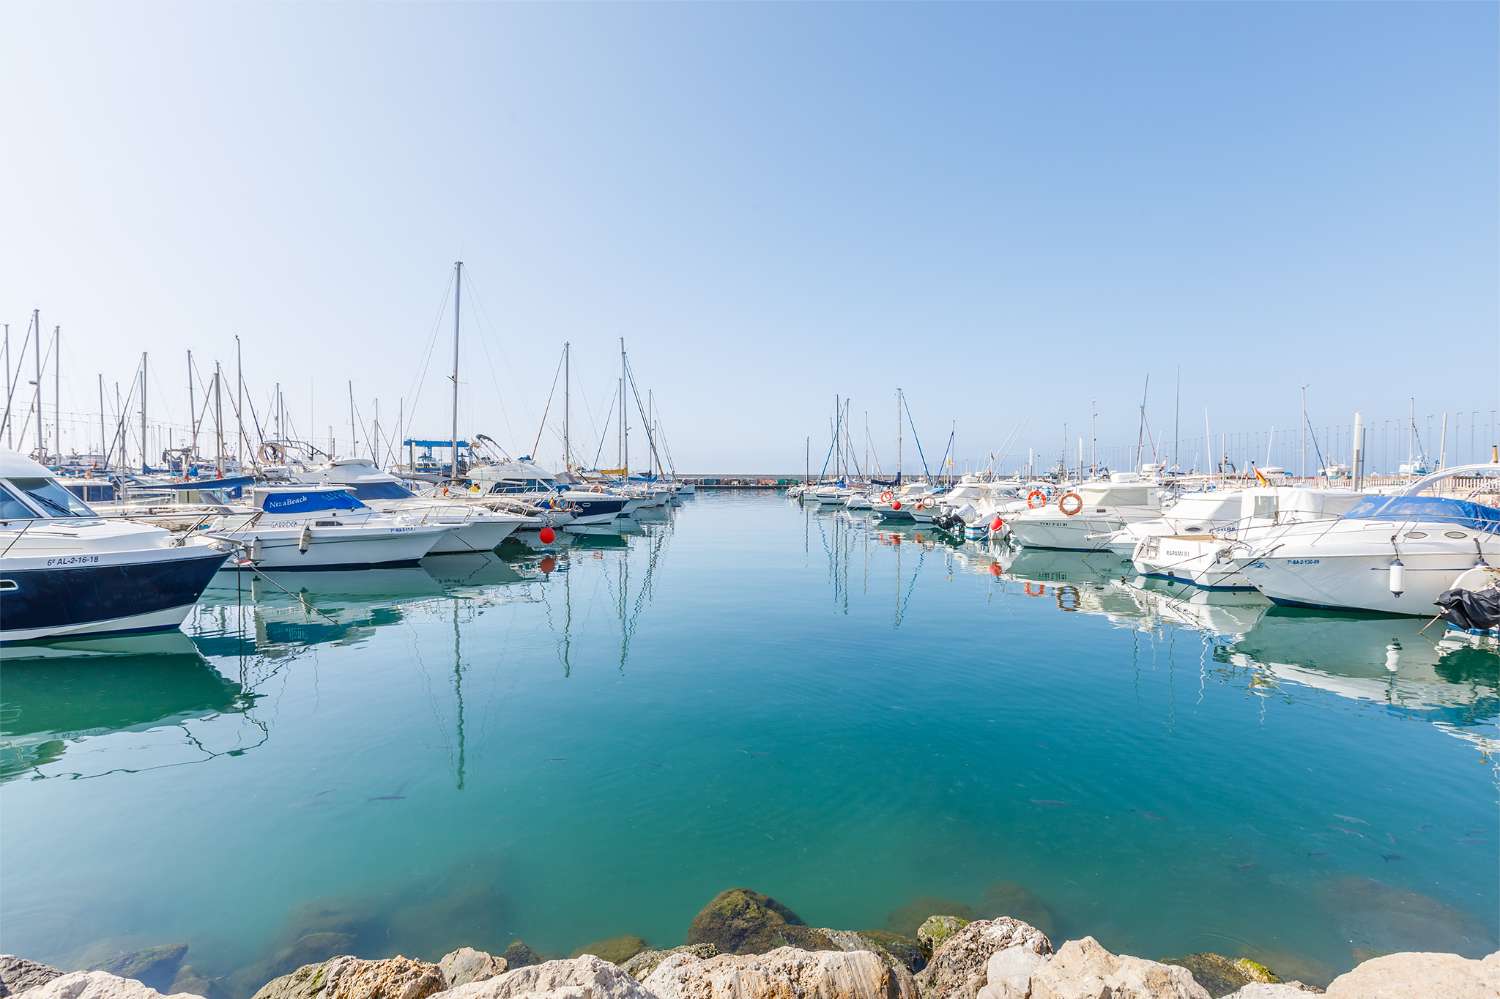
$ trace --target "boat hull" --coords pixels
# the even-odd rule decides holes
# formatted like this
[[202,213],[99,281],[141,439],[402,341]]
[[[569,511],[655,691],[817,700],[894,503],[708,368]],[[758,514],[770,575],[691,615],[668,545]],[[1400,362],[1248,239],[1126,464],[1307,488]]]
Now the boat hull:
[[174,629],[180,625],[230,553],[200,544],[169,550],[172,555],[164,557],[163,550],[78,557],[95,559],[89,563],[26,567],[23,563],[60,561],[56,558],[16,560],[24,565],[0,565],[0,644],[81,636],[106,636]]
[[311,528],[304,543],[303,529],[298,527],[257,529],[247,532],[225,533],[217,536],[243,545],[246,558],[230,562],[229,567],[278,571],[376,568],[416,565],[450,529],[439,526],[412,526],[374,529],[351,527]]
[[428,553],[432,555],[451,554],[468,554],[490,552],[499,547],[521,524],[522,520],[504,521],[473,519],[448,525],[454,528],[438,540]]
[[1399,596],[1391,592],[1389,582],[1392,556],[1389,551],[1350,555],[1264,557],[1240,562],[1245,578],[1273,602],[1286,606],[1358,610],[1406,616],[1431,616],[1436,614],[1435,600],[1440,593],[1451,587],[1458,576],[1474,567],[1475,555],[1464,551],[1425,553],[1402,552],[1402,560],[1405,566],[1403,591]]

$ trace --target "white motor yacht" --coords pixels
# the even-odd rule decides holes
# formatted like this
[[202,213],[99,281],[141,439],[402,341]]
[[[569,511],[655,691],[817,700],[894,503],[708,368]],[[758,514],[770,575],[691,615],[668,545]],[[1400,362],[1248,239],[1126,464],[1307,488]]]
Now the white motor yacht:
[[545,509],[567,510],[573,516],[567,526],[593,527],[606,526],[641,505],[640,501],[607,490],[602,485],[585,488],[577,488],[528,460],[519,460],[479,465],[469,470],[470,481],[480,488],[475,495],[486,499],[497,498],[519,499]]
[[440,538],[428,554],[460,554],[493,551],[508,537],[530,521],[525,515],[488,509],[453,495],[420,497],[394,476],[378,469],[370,459],[355,458],[332,460],[298,474],[294,481],[338,486],[346,489],[367,506],[379,512],[402,515],[417,523],[447,526],[453,529]]
[[1163,510],[1161,516],[1155,519],[1127,523],[1105,539],[1108,549],[1123,558],[1131,558],[1140,542],[1150,537],[1193,536],[1233,529],[1240,517],[1242,504],[1239,491],[1216,490],[1182,494]]
[[1492,497],[1500,484],[1500,463],[1457,466],[1429,474],[1394,495],[1364,495],[1334,522],[1300,523],[1261,533],[1235,554],[1234,565],[1263,593],[1278,604],[1373,611],[1409,615],[1436,615],[1434,601],[1463,574],[1477,565],[1500,565],[1500,507],[1436,493],[1462,483],[1462,492]]
[[1158,519],[1161,515],[1157,485],[1132,473],[1113,473],[1108,480],[1084,482],[1050,497],[1038,489],[1028,493],[1028,509],[1015,514],[1008,522],[1012,538],[1026,547],[1078,551],[1104,551],[1109,549],[1107,537],[1132,522]]
[[174,537],[169,531],[154,526],[102,519],[88,505],[60,484],[49,470],[34,461],[11,452],[0,452],[0,643],[84,636],[116,635],[178,628],[232,550],[207,538]]
[[[1256,588],[1242,571],[1238,558],[1256,546],[1296,524],[1311,525],[1318,530],[1325,529],[1362,498],[1362,494],[1349,490],[1285,486],[1270,486],[1242,490],[1234,494],[1238,508],[1232,521],[1221,520],[1216,524],[1197,524],[1208,517],[1177,518],[1180,530],[1169,534],[1152,533],[1141,538],[1129,555],[1137,572],[1147,577],[1187,583],[1204,590],[1250,590]],[[1205,514],[1214,512],[1210,507],[1195,506],[1190,512]]]
[[234,543],[243,554],[232,566],[267,570],[346,569],[415,565],[455,528],[447,525],[416,523],[404,517],[381,513],[370,508],[342,486],[301,484],[256,487],[252,492],[252,509],[218,516],[201,528],[210,536]]

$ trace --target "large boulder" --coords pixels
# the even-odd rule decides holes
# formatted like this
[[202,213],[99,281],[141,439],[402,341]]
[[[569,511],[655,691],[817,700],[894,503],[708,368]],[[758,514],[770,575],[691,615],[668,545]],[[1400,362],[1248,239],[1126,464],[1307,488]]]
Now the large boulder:
[[996,952],[1018,947],[1039,955],[1052,954],[1052,944],[1045,934],[1031,925],[1009,917],[1000,917],[990,920],[978,920],[967,924],[948,937],[933,954],[931,960],[916,976],[917,987],[924,999],[973,999],[985,984],[987,963]]
[[1030,999],[1212,999],[1207,990],[1197,983],[1188,969],[1133,957],[1114,955],[1091,937],[1066,942],[1048,961],[1039,965],[1030,977]]
[[1500,952],[1493,953],[1481,960],[1467,959],[1455,954],[1408,952],[1391,954],[1365,961],[1349,972],[1333,980],[1327,988],[1328,999],[1496,999],[1500,994]]
[[655,999],[917,999],[910,975],[870,951],[809,951],[787,947],[756,955],[722,955],[704,960],[685,953],[668,956],[641,984]]
[[905,970],[914,973],[926,965],[927,956],[916,939],[883,930],[868,930],[858,931],[824,929],[819,930],[829,938],[837,949],[845,951],[872,951]]
[[[27,999],[161,999],[162,994],[138,981],[123,978],[103,971],[96,970],[76,972],[61,975],[25,992]],[[185,993],[171,995],[170,999],[202,999]]]
[[98,963],[96,968],[122,978],[135,980],[157,991],[169,991],[183,963],[189,945],[184,943],[157,946],[120,953]]
[[1180,957],[1163,959],[1162,963],[1181,966],[1188,969],[1193,975],[1194,979],[1214,997],[1222,997],[1247,985],[1261,983],[1277,983],[1281,980],[1264,965],[1249,958],[1230,958],[1213,952],[1199,952]]
[[531,999],[544,995],[551,999],[652,999],[642,985],[620,968],[593,955],[586,955],[575,959],[549,961],[509,971],[495,977],[454,988],[443,993],[443,999],[514,999],[525,996]]
[[978,999],[1029,999],[1031,976],[1047,957],[1021,946],[1012,946],[996,952],[987,960],[985,983],[978,994]]
[[647,942],[639,936],[626,934],[593,942],[575,950],[572,956],[576,958],[587,954],[591,954],[611,963],[622,965],[632,957],[648,948]]
[[667,949],[644,950],[631,957],[621,965],[622,969],[638,981],[642,981],[668,957],[678,953],[686,953],[701,959],[706,959],[717,955],[719,950],[712,944],[693,944]]
[[0,999],[43,985],[63,975],[62,971],[53,967],[13,955],[0,955]]
[[492,978],[508,970],[506,959],[469,947],[462,947],[448,953],[439,961],[438,965],[444,976],[447,986],[450,988]]
[[808,927],[797,914],[773,898],[746,888],[733,888],[720,893],[699,911],[690,925],[686,942],[690,944],[712,943],[723,954],[754,954],[788,946],[811,950],[836,950],[832,941],[821,931]]
[[448,986],[443,972],[437,965],[401,956],[380,960],[366,960],[350,956],[340,956],[318,964],[309,964],[267,983],[255,993],[254,999],[422,999],[445,990]]

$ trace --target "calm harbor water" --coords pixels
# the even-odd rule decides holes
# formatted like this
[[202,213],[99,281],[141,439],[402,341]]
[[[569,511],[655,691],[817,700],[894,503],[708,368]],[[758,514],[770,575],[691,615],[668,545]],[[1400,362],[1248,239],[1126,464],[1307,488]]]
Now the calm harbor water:
[[335,933],[344,951],[436,956],[461,943],[499,951],[516,936],[551,954],[624,932],[677,944],[698,907],[722,888],[745,884],[780,898],[815,926],[910,928],[931,911],[1021,914],[1061,937],[1091,933],[1114,950],[1156,957],[1197,950],[1256,955],[1284,973],[1322,982],[1371,953],[1405,948],[1492,952],[1500,935],[1500,812],[1493,747],[1500,738],[1500,657],[1476,650],[1442,652],[1420,621],[1281,611],[1250,595],[1198,595],[1125,581],[1126,566],[1105,556],[1000,552],[800,508],[777,495],[704,493],[633,536],[582,538],[553,556],[449,557],[418,569],[279,576],[274,583],[222,573],[181,634],[133,641],[111,655],[8,649],[0,671],[0,949],[70,966],[132,946],[187,942],[189,963],[243,995],[296,956],[286,948],[309,933]]

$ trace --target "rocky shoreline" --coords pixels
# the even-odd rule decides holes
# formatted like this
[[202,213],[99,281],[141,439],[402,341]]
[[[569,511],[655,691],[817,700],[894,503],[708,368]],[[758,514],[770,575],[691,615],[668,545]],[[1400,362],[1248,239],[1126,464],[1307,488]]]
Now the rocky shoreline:
[[[369,959],[343,954],[309,961],[259,986],[252,999],[1223,999],[1295,999],[1326,990],[1277,977],[1274,970],[1249,959],[1204,953],[1158,961],[1111,953],[1091,936],[1055,945],[1041,929],[1011,916],[972,920],[935,912],[910,937],[889,931],[854,931],[810,927],[784,904],[747,888],[721,892],[696,915],[683,946],[654,950],[641,937],[623,936],[600,941],[567,958],[547,960],[519,940],[498,955],[464,946],[433,963],[403,956]],[[200,976],[185,961],[187,946],[178,944],[119,955],[98,968],[68,972],[19,957],[0,954],[0,999],[161,999],[228,999],[226,983]],[[1453,954],[1412,952],[1373,957],[1327,984],[1329,999],[1500,999],[1500,951],[1478,960]]]

